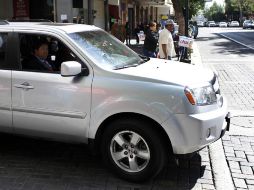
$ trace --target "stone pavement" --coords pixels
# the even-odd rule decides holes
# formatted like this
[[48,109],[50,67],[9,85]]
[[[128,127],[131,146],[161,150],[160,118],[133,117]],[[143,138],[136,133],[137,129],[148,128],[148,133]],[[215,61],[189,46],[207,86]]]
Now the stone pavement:
[[[212,68],[218,72],[222,93],[227,97],[229,109],[232,115],[230,131],[226,133],[222,140],[213,144],[208,147],[210,156],[213,146],[217,146],[217,144],[222,144],[221,148],[223,155],[219,155],[224,158],[218,162],[226,161],[224,166],[220,169],[227,175],[228,182],[222,185],[234,185],[230,188],[239,190],[246,189],[254,189],[254,122],[254,65],[248,61],[254,58],[254,50],[253,53],[247,56],[239,55],[231,55],[236,57],[229,61],[219,62],[218,60],[210,61],[210,65],[203,65],[203,66]],[[212,167],[218,163],[212,161],[211,163],[215,180],[215,187],[218,187],[218,182],[216,178],[216,172]],[[196,54],[196,60],[201,61],[201,65],[205,59],[208,64],[205,55],[201,56]],[[216,154],[220,150],[216,149],[212,154]],[[238,46],[240,50],[243,46]],[[199,56],[202,59],[198,59]],[[217,172],[221,174],[221,171]],[[227,187],[226,189],[231,189]]]
[[[207,65],[203,63],[203,59],[206,59],[205,55],[201,56],[199,51],[199,47],[195,41],[193,45],[192,64],[197,66],[210,68],[218,73],[222,92],[226,97],[228,101],[229,110],[232,116],[231,121],[231,127],[229,132],[226,132],[225,136],[220,140],[207,147],[208,153],[208,161],[211,165],[211,174],[214,184],[213,188],[220,190],[228,190],[235,189],[239,190],[248,189],[254,189],[254,64],[250,64],[241,60],[234,59],[230,61],[230,64],[221,62]],[[201,185],[201,187],[198,185],[192,189],[206,189],[206,187]],[[254,50],[252,55],[254,59]],[[244,63],[238,63],[242,61]]]
[[56,142],[45,141],[19,137],[10,135],[0,134],[0,190],[105,190],[162,190],[215,189],[213,181],[207,147],[190,159],[180,159],[178,167],[172,159],[163,171],[156,179],[142,183],[130,183],[120,179],[116,176],[102,164],[100,158],[89,154],[88,148],[83,145],[74,145]]

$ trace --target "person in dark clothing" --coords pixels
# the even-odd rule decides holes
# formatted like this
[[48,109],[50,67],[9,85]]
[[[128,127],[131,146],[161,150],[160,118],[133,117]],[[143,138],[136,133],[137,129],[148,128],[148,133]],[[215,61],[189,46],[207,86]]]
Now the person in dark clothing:
[[135,35],[136,39],[136,44],[139,44],[139,38],[138,33],[140,32],[140,28],[138,24],[134,30]]
[[46,38],[35,39],[33,46],[33,52],[28,59],[22,63],[22,68],[26,70],[44,71],[53,72],[54,70],[53,66],[47,61],[48,53],[48,42]]
[[129,45],[130,45],[131,35],[131,31],[129,22],[126,22],[125,28],[126,38],[126,44]]
[[150,24],[149,22],[149,28],[147,30],[145,39],[144,44],[143,52],[145,56],[150,57],[156,58],[157,57],[157,53],[156,50],[158,42],[159,36],[156,29],[156,24],[155,22],[151,22]]

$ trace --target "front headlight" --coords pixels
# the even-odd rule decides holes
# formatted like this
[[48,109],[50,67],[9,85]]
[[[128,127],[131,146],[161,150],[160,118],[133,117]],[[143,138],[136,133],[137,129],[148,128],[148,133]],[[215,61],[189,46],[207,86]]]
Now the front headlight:
[[184,91],[185,91],[185,94],[191,104],[194,105],[200,106],[209,105],[213,104],[217,102],[217,99],[215,91],[212,85],[208,85],[210,86],[199,87],[197,88],[190,88],[186,87]]

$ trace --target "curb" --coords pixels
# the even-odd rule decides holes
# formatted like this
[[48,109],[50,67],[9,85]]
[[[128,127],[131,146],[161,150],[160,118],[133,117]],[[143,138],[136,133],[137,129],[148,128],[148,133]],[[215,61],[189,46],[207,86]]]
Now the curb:
[[221,139],[219,139],[219,140],[210,145],[209,146],[209,152],[212,170],[213,175],[214,179],[215,188],[219,190],[233,190],[235,189],[234,186],[230,171],[229,167],[228,167]]
[[192,64],[200,67],[204,67],[203,63],[202,62],[201,56],[196,42],[194,41],[192,46],[193,48],[193,52],[191,58],[191,62]]
[[[220,139],[208,146],[209,153],[211,166],[212,168],[212,173],[214,177],[214,184],[216,189],[221,190],[231,190],[235,189],[234,186],[233,180],[227,163],[221,139]],[[192,63],[197,66],[204,67],[200,53],[198,47],[197,43],[194,41],[193,46]]]

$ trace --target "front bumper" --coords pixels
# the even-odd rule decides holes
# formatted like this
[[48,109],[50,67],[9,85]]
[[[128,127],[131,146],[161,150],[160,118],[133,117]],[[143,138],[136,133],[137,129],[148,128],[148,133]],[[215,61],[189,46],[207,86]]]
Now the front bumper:
[[173,154],[187,154],[195,152],[201,149],[222,137],[225,133],[225,131],[228,131],[230,127],[230,115],[227,111],[225,106],[217,110],[212,111],[203,113],[190,115],[182,114],[177,114],[175,115],[164,123],[163,124],[169,136],[173,150]]
[[226,124],[226,128],[221,131],[220,139],[221,138],[222,138],[227,130],[228,132],[230,128],[230,113],[229,111],[225,118]]

